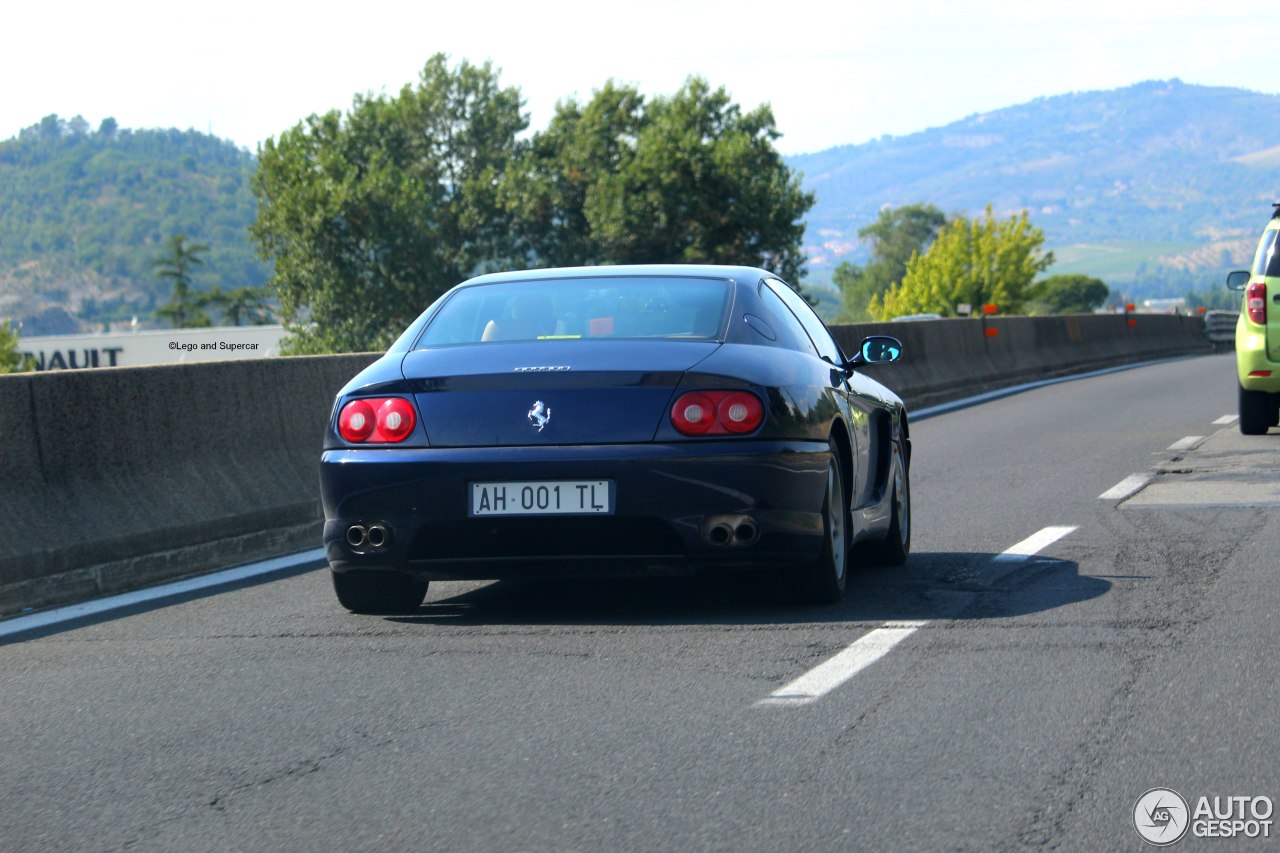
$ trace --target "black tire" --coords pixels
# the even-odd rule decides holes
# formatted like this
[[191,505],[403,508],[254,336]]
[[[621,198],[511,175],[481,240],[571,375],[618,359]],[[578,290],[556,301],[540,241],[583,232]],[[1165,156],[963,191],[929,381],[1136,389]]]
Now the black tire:
[[909,468],[903,444],[900,438],[895,446],[892,491],[890,502],[892,515],[890,526],[884,539],[867,543],[863,552],[868,562],[877,565],[903,565],[910,554],[911,540],[911,514]]
[[343,607],[357,614],[400,614],[413,612],[421,605],[428,588],[428,582],[417,580],[407,574],[395,572],[331,572],[335,594]]
[[846,505],[844,484],[836,445],[832,441],[828,469],[827,485],[822,508],[824,532],[822,553],[814,563],[804,568],[798,575],[798,597],[802,602],[812,604],[834,604],[841,600],[845,592],[849,559],[849,513]]
[[1261,435],[1266,433],[1271,423],[1271,405],[1268,393],[1257,391],[1249,391],[1240,386],[1239,391],[1239,428],[1241,433],[1247,435]]

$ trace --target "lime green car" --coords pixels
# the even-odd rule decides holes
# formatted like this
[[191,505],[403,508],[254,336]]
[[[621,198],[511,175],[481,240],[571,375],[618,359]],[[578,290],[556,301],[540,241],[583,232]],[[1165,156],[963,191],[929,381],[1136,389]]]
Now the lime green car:
[[1236,326],[1235,343],[1239,384],[1239,429],[1246,435],[1265,434],[1269,427],[1280,424],[1280,204],[1275,204],[1276,209],[1259,242],[1251,270],[1231,272],[1227,278],[1227,288],[1243,293],[1242,309]]

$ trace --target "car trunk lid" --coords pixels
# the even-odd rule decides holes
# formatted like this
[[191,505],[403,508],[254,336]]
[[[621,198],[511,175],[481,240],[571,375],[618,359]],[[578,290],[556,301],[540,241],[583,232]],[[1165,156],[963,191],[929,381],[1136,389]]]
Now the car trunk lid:
[[410,382],[430,444],[434,447],[575,445],[650,442],[667,413],[673,391],[684,373],[705,359],[721,345],[713,341],[549,341],[487,343],[482,346],[445,347],[408,353],[401,364],[405,378]]

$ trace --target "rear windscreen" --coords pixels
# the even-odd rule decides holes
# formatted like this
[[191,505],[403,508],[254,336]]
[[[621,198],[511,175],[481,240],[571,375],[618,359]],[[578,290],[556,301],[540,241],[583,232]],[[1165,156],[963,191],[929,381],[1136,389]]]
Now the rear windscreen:
[[1277,237],[1280,233],[1280,229],[1268,229],[1263,235],[1259,243],[1251,272],[1252,276],[1262,276],[1273,277],[1280,276],[1280,247],[1277,243]]
[[705,341],[719,339],[728,307],[730,282],[703,278],[603,277],[599,278],[546,279],[467,286],[454,293],[431,320],[418,343],[419,349],[448,345],[508,341],[644,338]]

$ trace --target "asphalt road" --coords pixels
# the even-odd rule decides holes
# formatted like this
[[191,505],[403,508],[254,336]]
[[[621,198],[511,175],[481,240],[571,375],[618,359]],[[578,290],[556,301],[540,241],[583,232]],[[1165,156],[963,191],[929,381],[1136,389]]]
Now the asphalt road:
[[[680,580],[549,584],[436,584],[416,617],[356,617],[338,608],[323,570],[0,645],[0,850],[1002,850],[1006,849],[1139,850],[1134,805],[1148,788],[1169,787],[1186,797],[1280,796],[1275,656],[1280,646],[1280,596],[1274,576],[1280,547],[1280,430],[1249,439],[1215,420],[1236,411],[1232,355],[1185,360],[1051,386],[918,422],[913,431],[914,554],[904,569],[858,569],[847,602],[835,608],[794,607],[761,582],[730,588]],[[856,674],[804,690],[787,686],[840,654],[862,661]],[[1188,836],[1173,849],[1253,849],[1263,842]],[[1150,481],[1133,495],[1099,498],[1132,474]]]

